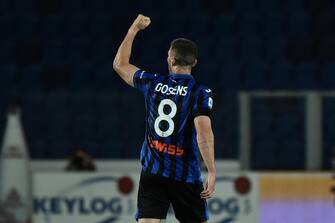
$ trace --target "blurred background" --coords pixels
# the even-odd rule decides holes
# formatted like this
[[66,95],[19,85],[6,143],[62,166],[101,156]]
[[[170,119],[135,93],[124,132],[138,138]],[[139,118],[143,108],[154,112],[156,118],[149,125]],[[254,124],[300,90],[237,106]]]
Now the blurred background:
[[276,171],[332,170],[335,164],[335,1],[331,0],[175,0],[166,1],[146,0],[141,1],[127,0],[0,0],[0,136],[4,135],[7,109],[11,105],[18,105],[22,112],[22,124],[31,159],[35,161],[69,160],[78,150],[84,150],[93,159],[137,159],[144,135],[145,113],[142,94],[126,85],[112,69],[112,62],[117,49],[133,20],[140,13],[151,17],[152,24],[148,29],[140,33],[135,42],[132,58],[134,64],[150,72],[168,74],[166,59],[170,42],[177,37],[190,38],[198,44],[200,53],[198,66],[193,71],[194,77],[214,90],[214,103],[213,122],[216,144],[216,156],[218,160],[234,160],[243,170]]

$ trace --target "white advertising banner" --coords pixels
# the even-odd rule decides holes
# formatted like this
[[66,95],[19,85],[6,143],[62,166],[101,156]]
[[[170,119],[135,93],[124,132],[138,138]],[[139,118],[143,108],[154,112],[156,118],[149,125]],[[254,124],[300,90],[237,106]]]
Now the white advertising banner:
[[[91,174],[87,173],[38,173],[34,174],[34,223],[57,223],[61,222],[84,223],[126,223],[135,222],[134,218],[136,211],[137,191],[139,178],[139,174],[128,174],[113,172],[115,173],[95,173]],[[249,174],[242,177],[238,175],[230,174],[226,175],[218,176],[217,183],[217,190],[215,196],[208,201],[210,222],[217,223],[258,223],[258,176]],[[172,211],[168,216],[166,223],[172,223],[177,222],[174,217]]]

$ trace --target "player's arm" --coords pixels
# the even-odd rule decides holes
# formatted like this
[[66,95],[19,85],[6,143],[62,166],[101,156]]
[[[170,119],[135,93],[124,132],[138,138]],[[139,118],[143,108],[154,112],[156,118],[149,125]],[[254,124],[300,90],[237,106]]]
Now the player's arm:
[[194,120],[195,126],[197,133],[197,141],[200,152],[205,164],[208,171],[208,175],[204,190],[201,194],[201,198],[207,199],[211,197],[215,190],[216,170],[214,155],[214,135],[212,130],[210,117],[206,116],[197,116]]
[[149,26],[150,22],[151,24],[150,18],[139,14],[129,29],[127,34],[120,46],[114,59],[113,64],[113,68],[125,82],[132,86],[134,86],[133,79],[134,73],[140,69],[129,63],[130,57],[131,57],[132,47],[134,40],[136,36],[139,31],[144,29]]

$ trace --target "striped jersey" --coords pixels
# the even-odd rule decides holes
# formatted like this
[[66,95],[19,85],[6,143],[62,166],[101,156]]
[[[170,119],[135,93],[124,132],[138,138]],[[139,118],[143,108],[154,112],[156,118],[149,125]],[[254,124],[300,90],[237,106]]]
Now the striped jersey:
[[202,182],[200,168],[198,145],[196,139],[196,132],[194,122],[194,118],[201,115],[210,116],[213,104],[212,93],[211,89],[197,83],[190,74],[175,74],[165,75],[153,74],[140,70],[135,73],[133,82],[135,88],[139,89],[144,95],[145,99],[146,113],[146,130],[145,139],[142,146],[140,157],[142,165],[144,171],[148,172],[175,180],[190,183]]

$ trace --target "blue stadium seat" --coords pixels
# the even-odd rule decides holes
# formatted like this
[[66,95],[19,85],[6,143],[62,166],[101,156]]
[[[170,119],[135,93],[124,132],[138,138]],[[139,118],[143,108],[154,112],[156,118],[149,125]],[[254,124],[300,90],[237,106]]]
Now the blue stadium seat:
[[94,140],[97,136],[97,123],[96,118],[94,115],[82,114],[84,115],[73,116],[72,127],[72,135],[73,139],[79,142],[81,140]]
[[41,21],[41,34],[44,39],[48,41],[51,40],[57,40],[61,39],[64,32],[64,18],[63,16],[55,15],[51,15],[53,16],[48,16],[43,18]]
[[235,10],[238,12],[242,12],[249,11],[257,9],[257,0],[236,0],[235,3]]
[[[28,39],[32,39],[37,36],[38,36],[39,26],[39,19],[37,16],[23,13],[19,15],[16,20],[16,30],[15,35],[16,33],[16,39],[22,41],[20,40],[24,41]],[[21,1],[24,2],[26,1]]]
[[218,16],[218,17],[214,22],[214,34],[220,38],[224,37],[227,35],[231,35],[234,33],[235,33],[237,25],[236,22],[236,18],[235,14],[231,13],[225,13],[223,14]]
[[242,39],[241,44],[241,61],[242,63],[247,62],[249,63],[255,61],[259,61],[263,56],[263,49],[262,40],[260,37],[256,36],[249,36],[247,37]]
[[66,49],[66,58],[69,63],[74,64],[82,64],[89,63],[90,61],[90,40],[87,38],[73,38],[75,39],[71,39],[69,43],[68,49]]
[[251,165],[252,169],[255,170],[267,170],[276,169],[278,165],[278,148],[275,142],[271,140],[264,140],[260,141],[254,142],[252,144]]
[[238,33],[244,35],[257,35],[258,32],[260,27],[260,14],[255,11],[251,11],[253,12],[243,13],[241,16],[238,22]]
[[112,36],[113,30],[111,18],[109,14],[100,14],[95,16],[89,20],[90,37],[96,39],[94,38],[103,37],[107,37],[111,38]]
[[270,38],[265,41],[266,46],[265,49],[265,55],[266,61],[270,62],[268,63],[273,63],[282,61],[286,60],[287,56],[287,46],[288,48],[287,38],[282,36],[280,37],[274,38]]
[[48,122],[47,137],[49,140],[62,139],[71,139],[71,134],[72,132],[70,126],[70,119],[69,115],[65,114],[56,114],[52,117],[50,117]]
[[76,38],[84,36],[87,36],[89,33],[89,22],[88,15],[84,13],[71,13],[71,14],[65,21],[65,33],[68,39],[69,38]]
[[266,77],[267,71],[268,68],[267,68],[266,64],[261,61],[259,61],[247,65],[245,68],[245,87],[248,89],[266,89],[267,87],[267,75]]
[[316,76],[318,68],[319,67],[315,64],[311,63],[305,63],[303,64],[297,65],[295,69],[295,87],[299,89],[317,89],[319,83],[317,81]]
[[272,1],[264,0],[259,0],[259,7],[261,11],[266,11],[264,12],[273,11],[277,11],[281,9],[281,5],[282,1],[280,0],[270,0]]
[[240,64],[237,62],[233,62],[228,64],[223,64],[221,72],[220,71],[221,77],[221,81],[220,86],[222,87],[222,91],[232,90],[236,90],[240,88],[241,86],[241,75]]
[[12,64],[16,63],[16,44],[15,42],[11,40],[12,41],[1,41],[0,44],[0,64]]
[[38,89],[43,89],[43,81],[42,77],[43,73],[43,69],[41,65],[28,65],[22,69],[20,81],[21,89],[27,89],[31,90]]
[[304,0],[285,0],[284,3],[285,11],[292,12],[292,13],[298,11],[302,11],[304,8]]
[[304,37],[311,32],[311,26],[310,17],[303,11],[301,12],[296,12],[292,14],[289,18],[288,28],[288,32],[290,37],[299,37],[303,38]]
[[0,2],[0,14],[11,12],[12,10],[13,9],[11,3],[13,2],[10,0],[3,0],[1,1]]
[[15,38],[15,18],[13,14],[9,14],[8,12],[1,15],[0,16],[0,21],[1,33],[0,40],[9,40],[13,41]]
[[301,170],[305,168],[304,142],[303,141],[289,140],[280,145],[279,148],[278,158],[279,162],[277,168],[289,170]]
[[49,41],[45,46],[43,50],[43,58],[42,60],[44,64],[61,64],[65,62],[65,47],[62,41]]
[[18,78],[18,70],[17,66],[13,64],[8,64],[10,65],[0,65],[0,88],[3,89],[12,89],[16,86]]
[[284,34],[285,28],[284,24],[285,24],[284,18],[285,18],[282,14],[278,13],[274,13],[272,12],[264,15],[264,17],[262,20],[261,24],[261,28],[263,35],[267,37],[272,38],[279,36],[283,36]]
[[272,65],[271,69],[271,73],[269,81],[270,85],[271,88],[276,89],[288,89],[292,88],[292,84],[290,72],[291,72],[291,65],[285,62],[281,62],[283,63],[277,63]]
[[109,63],[111,67],[111,64],[115,55],[114,56],[114,52],[116,52],[114,48],[113,43],[110,38],[103,38],[101,39],[96,39],[92,45],[91,44],[90,57],[90,61],[91,59],[92,63],[99,64],[104,64]]
[[80,90],[89,88],[94,85],[92,85],[93,77],[92,78],[93,72],[93,66],[90,64],[78,64],[74,66],[73,66],[71,70],[72,73],[71,76],[70,84],[72,89]]
[[70,97],[70,112],[74,117],[85,114],[88,115],[92,115],[95,113],[96,103],[94,92],[90,90],[78,90],[80,91],[73,92]]
[[335,85],[335,63],[331,63],[324,65],[324,67],[322,69],[322,86],[327,88],[330,89],[334,89]]
[[208,17],[205,15],[201,15],[197,14],[189,18],[188,19],[188,24],[190,24],[186,26],[186,33],[191,36],[200,36],[204,34],[202,33],[208,33],[209,31],[208,27],[209,27]]
[[56,139],[52,140],[49,140],[48,143],[48,154],[49,158],[56,159],[67,159],[72,155],[74,144],[73,146],[72,142],[67,139]]
[[45,93],[40,90],[34,90],[30,89],[22,95],[22,105],[23,115],[29,117],[37,116],[40,117],[45,117],[46,111],[46,98]]
[[71,15],[74,13],[82,12],[86,12],[90,9],[89,8],[87,4],[87,1],[77,0],[73,0],[69,1],[63,1],[64,7],[64,11],[66,14]]
[[49,115],[54,115],[62,113],[62,114],[67,113],[68,113],[69,109],[69,92],[65,90],[56,90],[58,91],[53,91],[47,96],[46,105],[47,110]]
[[216,47],[217,53],[217,58],[224,62],[222,63],[227,63],[231,61],[233,61],[237,59],[238,47],[238,39],[234,36],[226,36],[228,37],[223,37],[218,44],[217,49]]
[[45,159],[47,156],[49,148],[47,143],[45,140],[41,139],[37,139],[35,140],[28,140],[28,148],[30,155],[32,159]]

